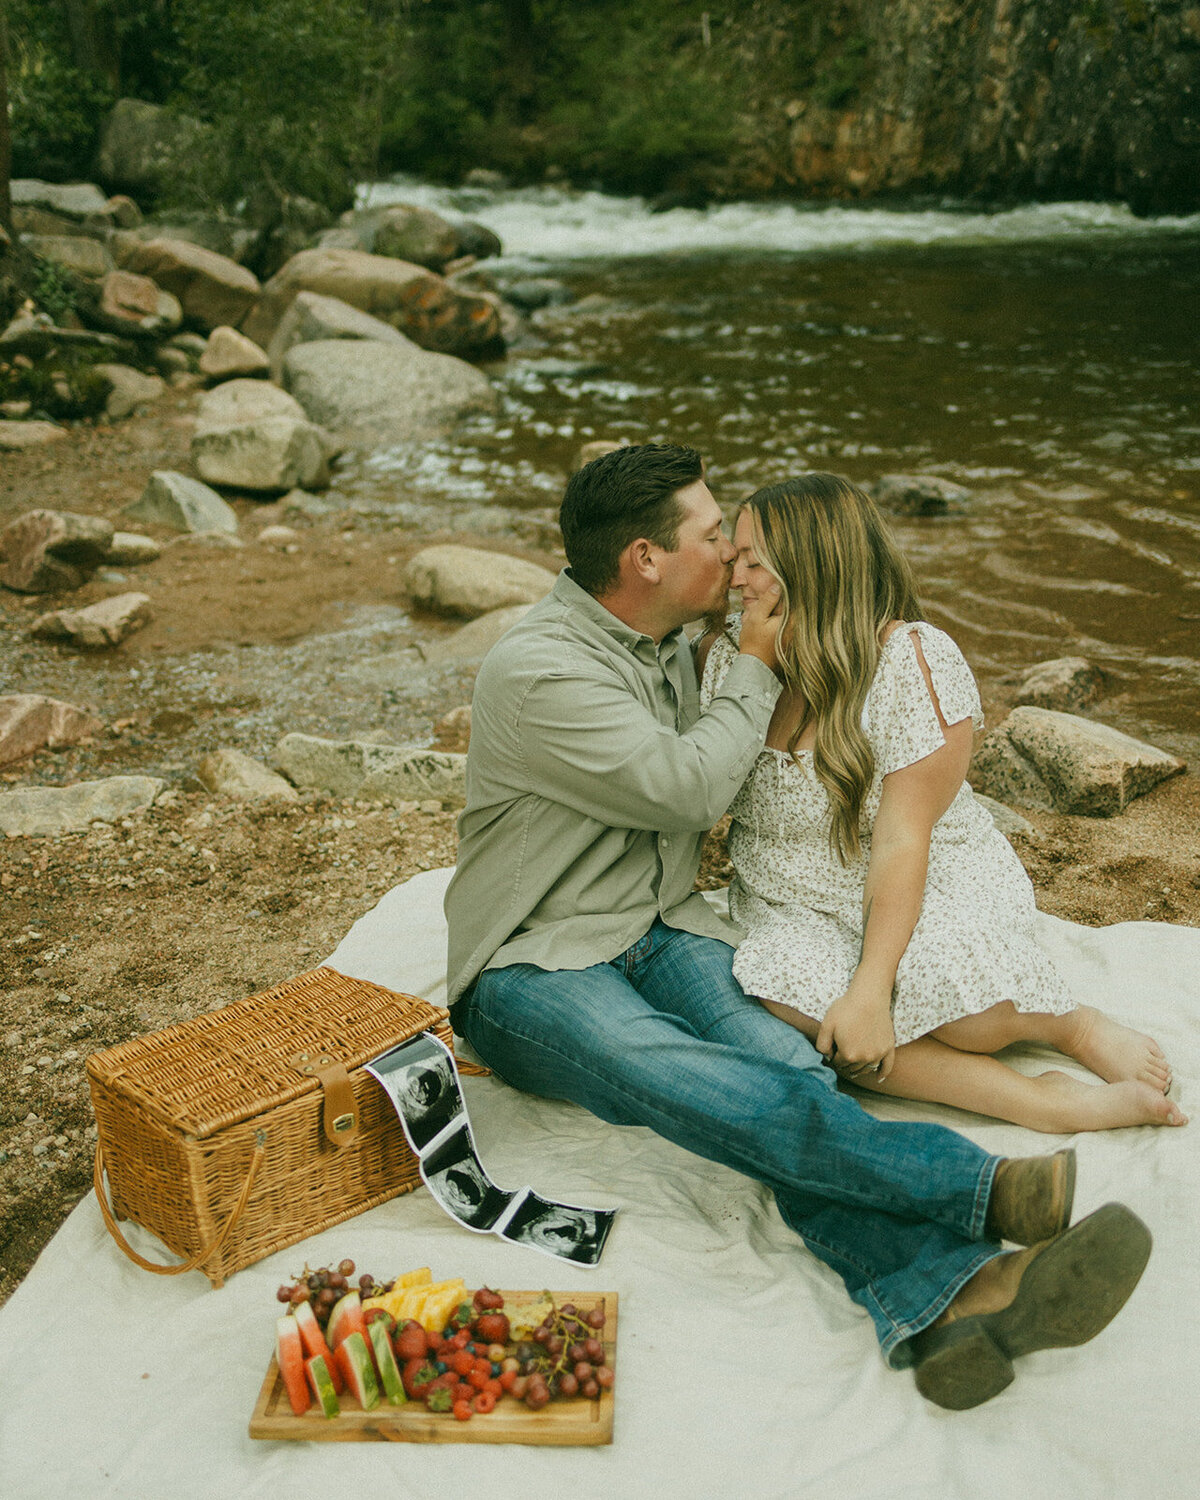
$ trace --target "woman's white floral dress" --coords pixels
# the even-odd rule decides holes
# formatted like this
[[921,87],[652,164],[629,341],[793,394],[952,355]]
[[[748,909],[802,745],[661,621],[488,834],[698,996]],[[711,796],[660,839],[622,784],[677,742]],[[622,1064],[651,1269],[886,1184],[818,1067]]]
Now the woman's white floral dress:
[[[844,867],[830,848],[831,803],[812,766],[812,753],[764,749],[734,801],[728,847],[735,874],[730,893],[731,915],[747,934],[735,957],[734,973],[747,993],[796,1008],[819,1021],[846,989],[859,959],[863,932],[862,895],[884,776],[940,749],[945,740],[913,645],[918,636],[945,721],[950,726],[968,717],[981,729],[983,719],[977,687],[967,662],[949,636],[924,621],[896,628],[886,641],[863,711],[863,725],[875,758],[875,773],[864,804],[862,856]],[[932,831],[927,880],[918,922],[897,970],[893,1015],[898,1046],[945,1023],[1009,1000],[1020,1010],[1062,1014],[1075,1007],[1064,984],[1033,938],[1035,907],[1031,882],[1007,841],[965,783]],[[708,654],[701,697],[706,707],[737,652],[728,637],[719,637]]]

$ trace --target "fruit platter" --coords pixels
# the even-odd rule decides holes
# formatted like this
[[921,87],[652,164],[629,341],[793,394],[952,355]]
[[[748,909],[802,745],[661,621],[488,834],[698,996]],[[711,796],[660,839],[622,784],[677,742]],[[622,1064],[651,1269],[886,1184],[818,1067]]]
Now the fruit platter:
[[269,1440],[523,1443],[549,1445],[592,1445],[612,1442],[618,1296],[611,1292],[499,1291],[486,1286],[470,1291],[460,1277],[436,1282],[426,1266],[381,1283],[345,1259],[335,1266],[308,1269],[278,1290],[275,1348],[249,1426],[250,1437]]

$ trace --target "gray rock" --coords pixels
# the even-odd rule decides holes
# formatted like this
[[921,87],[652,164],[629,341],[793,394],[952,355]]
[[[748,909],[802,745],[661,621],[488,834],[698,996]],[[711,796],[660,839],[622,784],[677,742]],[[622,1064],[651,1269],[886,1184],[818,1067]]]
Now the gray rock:
[[1082,657],[1065,657],[1037,663],[1024,674],[1016,688],[1015,699],[1017,704],[1069,712],[1087,705],[1099,697],[1103,687],[1103,673]]
[[1013,809],[980,792],[975,792],[975,798],[991,816],[997,829],[1007,837],[1020,836],[1029,838],[1036,837],[1036,831],[1031,823]]
[[362,741],[333,741],[295,733],[286,735],[274,749],[272,763],[298,788],[325,791],[335,796],[390,801],[461,798],[465,789],[465,756],[427,750],[417,747],[394,746]]
[[105,409],[110,420],[118,420],[127,417],[143,406],[157,399],[164,393],[165,387],[163,380],[157,376],[148,376],[133,368],[124,365],[103,363],[94,365],[95,371],[109,381],[110,387]]
[[213,793],[244,801],[277,800],[298,801],[298,794],[290,783],[258,760],[233,748],[226,747],[205,755],[198,764],[197,778]]
[[257,278],[247,269],[228,257],[178,239],[160,238],[143,241],[136,239],[123,247],[120,257],[121,268],[146,276],[177,298],[188,321],[207,331],[223,325],[237,326],[256,303],[261,289]]
[[117,531],[113,536],[105,555],[104,562],[119,566],[136,566],[154,561],[161,555],[161,549],[158,543],[146,536],[132,532]]
[[574,299],[564,283],[554,278],[541,278],[533,277],[505,283],[503,289],[504,298],[523,312],[531,312],[547,306],[564,305]]
[[235,536],[238,528],[237,514],[211,487],[197,480],[173,471],[154,471],[139,499],[124,508],[122,514],[141,521],[160,524],[178,531],[198,533],[217,532]]
[[66,787],[24,788],[0,794],[0,831],[9,837],[30,836],[50,836],[85,831],[93,821],[112,823],[148,808],[166,785],[160,778],[134,775],[79,783]]
[[67,512],[35,510],[18,517],[0,532],[0,584],[19,592],[30,593],[56,592],[80,587],[104,561],[114,533],[111,523],[101,518]]
[[129,271],[113,270],[103,279],[98,306],[90,316],[104,328],[116,333],[142,337],[160,337],[171,333],[181,325],[182,308],[177,298],[159,288],[152,279]]
[[138,198],[156,196],[171,183],[179,178],[205,129],[198,120],[142,100],[122,99],[117,101],[102,127],[96,165],[97,175],[108,189]]
[[149,622],[152,614],[149,597],[140,592],[125,592],[82,608],[53,611],[41,616],[34,622],[30,633],[37,639],[62,640],[84,649],[105,649],[115,646]]
[[626,446],[626,442],[611,440],[598,439],[582,444],[577,453],[575,463],[575,471],[582,468],[595,459]]
[[937,515],[961,511],[971,502],[972,495],[969,489],[939,477],[893,474],[883,476],[873,484],[866,486],[867,491],[881,508],[900,515]]
[[110,207],[109,200],[100,188],[90,183],[60,184],[46,182],[35,179],[13,179],[11,183],[11,200],[14,208],[27,206],[45,209],[73,220],[81,220],[95,216],[108,216]]
[[47,421],[0,420],[0,451],[21,451],[59,441],[67,436],[67,429]]
[[464,414],[495,411],[498,401],[490,382],[478,369],[452,356],[428,352],[407,341],[403,345],[338,339],[299,344],[286,353],[283,368],[284,384],[295,394],[312,420],[333,431],[346,445],[367,446],[447,435]]
[[1164,779],[1187,769],[1184,761],[1110,727],[1059,711],[1024,706],[1015,708],[1006,720],[983,741],[972,766],[972,781],[986,793],[1008,804],[1091,816],[1112,816]]
[[431,210],[408,204],[395,204],[382,211],[376,219],[371,250],[376,254],[400,259],[440,272],[445,265],[460,254],[458,234],[446,220]]
[[0,765],[8,765],[25,758],[39,749],[69,746],[97,733],[103,728],[102,722],[90,713],[63,701],[34,694],[0,695]]
[[284,495],[279,503],[282,507],[285,515],[318,518],[335,512],[341,507],[297,487]]
[[270,363],[266,354],[259,346],[232,327],[222,326],[212,331],[199,361],[199,371],[211,382],[220,382],[241,377],[262,377],[269,373]]
[[24,246],[38,258],[51,261],[78,275],[91,280],[100,280],[114,269],[113,259],[106,247],[97,240],[82,236],[41,236],[27,235],[23,237]]
[[191,446],[191,458],[203,480],[236,488],[269,492],[286,491],[296,487],[322,486],[328,482],[328,462],[336,446],[323,431],[308,420],[301,405],[286,392],[264,380],[234,379],[215,387],[201,399]]
[[404,346],[410,343],[396,328],[338,298],[305,291],[298,294],[284,315],[271,341],[268,352],[273,378],[280,379],[284,356],[296,344],[335,339],[363,339]]
[[492,610],[472,620],[452,635],[426,644],[423,648],[426,662],[432,666],[440,666],[451,662],[462,663],[481,661],[494,644],[528,613],[532,604],[522,604]]
[[538,565],[503,554],[451,544],[423,548],[410,560],[405,571],[405,586],[414,601],[434,611],[472,618],[513,605],[534,603],[546,595],[554,585],[556,575]]
[[483,296],[460,291],[436,274],[411,263],[353,249],[307,249],[294,256],[269,280],[253,313],[241,324],[243,331],[267,348],[288,307],[302,290],[329,295],[393,324],[420,346],[440,352],[467,355],[492,347],[499,337],[500,321],[495,308]]

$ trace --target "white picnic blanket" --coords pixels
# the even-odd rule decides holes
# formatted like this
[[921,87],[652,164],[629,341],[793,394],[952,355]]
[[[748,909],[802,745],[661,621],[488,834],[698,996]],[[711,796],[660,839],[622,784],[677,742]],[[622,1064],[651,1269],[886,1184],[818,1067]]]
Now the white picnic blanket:
[[[599,1268],[584,1272],[454,1224],[422,1188],[243,1271],[217,1291],[198,1272],[168,1281],[141,1272],[110,1242],[91,1194],[72,1214],[0,1315],[0,1493],[15,1500],[227,1500],[347,1494],[358,1500],[399,1500],[455,1492],[502,1497],[564,1493],[586,1500],[696,1500],[739,1495],[759,1500],[1137,1500],[1195,1492],[1200,1446],[1200,1119],[1186,1130],[1129,1129],[1079,1137],[1078,1214],[1120,1198],[1152,1226],[1156,1247],[1143,1281],[1118,1319],[1087,1347],[1025,1358],[1009,1391],[971,1413],[943,1413],[918,1397],[909,1375],[885,1368],[866,1317],[782,1223],[770,1197],[759,1185],[638,1130],[606,1126],[575,1107],[526,1098],[491,1078],[466,1078],[463,1083],[483,1162],[502,1187],[529,1183],[552,1198],[621,1209]],[[620,1299],[614,1444],[602,1448],[253,1442],[246,1429],[273,1346],[276,1286],[309,1264],[349,1257],[381,1276],[423,1264],[472,1284],[615,1290]],[[1172,1059],[1182,1106],[1200,1112],[1200,930],[1139,922],[1096,931],[1045,917],[1038,932],[1077,995],[1155,1033]],[[438,1000],[444,996],[443,871],[430,871],[393,890],[349,932],[330,960],[341,971]],[[881,1116],[942,1120],[1000,1155],[1054,1148],[1058,1140],[938,1107],[871,1101]],[[135,1247],[158,1257],[158,1242],[131,1227]],[[1020,1064],[1038,1070],[1047,1060],[1030,1052]]]

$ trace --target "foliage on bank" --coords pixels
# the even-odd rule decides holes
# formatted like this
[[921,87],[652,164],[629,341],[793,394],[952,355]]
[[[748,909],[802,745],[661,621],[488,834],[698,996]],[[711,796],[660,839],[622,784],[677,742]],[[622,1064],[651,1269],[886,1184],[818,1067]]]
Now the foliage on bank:
[[1147,211],[1200,208],[1200,9],[1186,0],[970,0],[949,6],[928,0],[752,0],[723,5],[687,0],[323,0],[262,0],[239,6],[215,0],[8,0],[15,174],[61,178],[90,175],[100,122],[118,96],[168,104],[206,126],[171,194],[178,200],[211,205],[299,194],[335,210],[347,205],[357,180],[399,169],[452,180],[475,166],[498,168],[518,182],[556,178],[682,202],[780,191],[837,197],[936,192],[978,197],[1125,197]]

